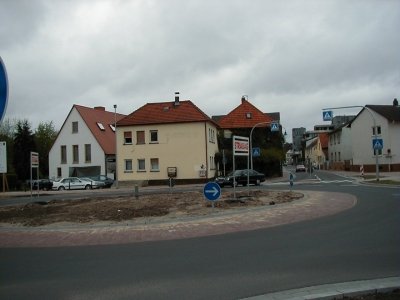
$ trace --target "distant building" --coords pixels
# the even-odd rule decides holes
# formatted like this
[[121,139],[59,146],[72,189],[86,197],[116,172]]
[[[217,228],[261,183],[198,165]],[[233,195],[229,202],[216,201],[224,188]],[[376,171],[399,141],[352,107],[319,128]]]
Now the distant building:
[[[236,135],[249,137],[253,127],[251,146],[261,148],[261,156],[253,159],[254,164],[253,168],[258,171],[262,172],[269,176],[281,174],[282,170],[281,168],[285,155],[283,152],[282,125],[279,125],[279,132],[271,132],[271,124],[280,122],[280,112],[267,113],[263,112],[253,105],[243,96],[239,105],[226,115],[220,116],[213,116],[212,119],[216,121],[220,127],[221,145],[220,151],[228,152],[232,150],[232,135]],[[281,151],[281,157],[271,158],[268,166],[265,162],[265,158],[268,153],[267,149],[269,150],[273,149]],[[236,168],[247,168],[247,159],[238,158]],[[232,166],[231,156],[226,159],[229,170]],[[224,160],[223,158],[220,162],[221,166]]]
[[[375,154],[378,154],[378,160],[381,171],[400,171],[400,109],[396,98],[391,105],[366,105],[351,123],[352,151],[353,161],[352,169],[358,171],[360,166],[363,166],[365,172],[374,172],[376,168]],[[376,137],[383,147],[373,150],[373,141]],[[374,129],[374,119],[377,126]]]

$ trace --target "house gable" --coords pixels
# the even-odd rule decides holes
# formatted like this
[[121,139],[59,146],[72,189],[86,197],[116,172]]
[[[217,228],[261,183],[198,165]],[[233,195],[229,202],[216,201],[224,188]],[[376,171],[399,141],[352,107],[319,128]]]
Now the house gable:
[[[244,98],[241,99],[241,104],[225,116],[220,116],[217,118],[219,126],[224,129],[245,128],[252,128],[256,124],[264,122],[266,123],[275,121],[279,121],[273,119],[270,114],[266,114],[262,112],[248,101]],[[277,116],[276,112],[273,116]]]

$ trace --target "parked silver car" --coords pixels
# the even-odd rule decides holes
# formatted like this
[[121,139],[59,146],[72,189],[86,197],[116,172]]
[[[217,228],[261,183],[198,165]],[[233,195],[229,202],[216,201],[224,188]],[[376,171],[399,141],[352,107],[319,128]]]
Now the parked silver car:
[[101,181],[92,179],[87,177],[80,177],[80,179],[87,181],[91,183],[91,188],[94,189],[104,188],[105,187],[105,183]]
[[90,181],[87,181],[77,177],[66,177],[68,178],[63,178],[57,181],[54,181],[53,184],[52,189],[55,190],[62,190],[83,189],[91,189],[92,185]]

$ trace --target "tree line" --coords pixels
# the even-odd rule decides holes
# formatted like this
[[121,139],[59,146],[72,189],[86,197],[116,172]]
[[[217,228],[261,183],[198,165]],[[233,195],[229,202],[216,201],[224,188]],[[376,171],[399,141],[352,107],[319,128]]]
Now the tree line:
[[[30,157],[31,152],[37,152],[39,155],[39,178],[47,178],[49,173],[49,165],[48,158],[49,152],[56,138],[58,133],[55,129],[53,121],[44,122],[40,122],[36,129],[32,129],[32,124],[26,119],[5,119],[0,125],[0,141],[6,142],[7,150],[7,178],[9,190],[23,189],[26,181],[30,179],[31,167]],[[36,178],[36,172],[34,172],[34,178]],[[2,187],[2,180],[0,180],[0,184]]]

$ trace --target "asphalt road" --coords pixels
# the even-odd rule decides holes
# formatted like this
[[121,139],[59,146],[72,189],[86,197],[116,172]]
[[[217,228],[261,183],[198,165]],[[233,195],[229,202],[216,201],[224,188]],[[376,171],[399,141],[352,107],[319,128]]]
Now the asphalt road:
[[[333,216],[267,229],[191,239],[106,246],[50,248],[30,248],[0,249],[0,299],[237,299],[282,290],[329,283],[394,276],[400,276],[400,217],[400,189],[358,185],[340,177],[332,177],[331,173],[316,172],[320,179],[308,183],[308,174],[298,174],[295,189],[331,191],[350,193],[357,196],[359,203],[353,208]],[[271,185],[266,188],[280,189],[288,186]]]

